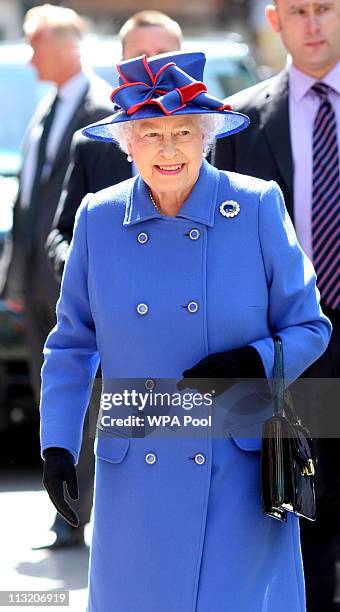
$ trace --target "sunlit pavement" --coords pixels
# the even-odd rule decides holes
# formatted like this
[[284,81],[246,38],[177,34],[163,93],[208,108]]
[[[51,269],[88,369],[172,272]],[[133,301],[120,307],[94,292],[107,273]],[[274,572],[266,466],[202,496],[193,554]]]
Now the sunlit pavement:
[[[41,484],[41,476],[38,470],[25,473],[17,472],[0,477],[0,591],[19,590],[17,591],[70,590],[70,603],[68,607],[57,606],[58,609],[73,612],[85,612],[87,597],[87,579],[89,546],[50,552],[44,550],[34,551],[30,548],[46,542],[46,535],[54,519],[54,509]],[[56,606],[0,606],[0,612],[17,609],[21,611],[44,610],[55,610]],[[91,527],[87,526],[85,534],[86,542],[88,546],[91,538]],[[340,567],[339,570],[339,586],[336,600],[340,602]]]
[[[36,591],[62,589],[70,591],[70,607],[50,606],[0,606],[0,610],[43,610],[62,609],[74,612],[85,612],[87,596],[88,547],[77,547],[67,550],[49,552],[45,550],[34,551],[30,548],[46,542],[46,535],[54,519],[54,510],[46,492],[42,489],[40,473],[37,471],[32,473],[0,478],[0,590]],[[90,541],[91,532],[88,526],[85,536],[88,545]]]

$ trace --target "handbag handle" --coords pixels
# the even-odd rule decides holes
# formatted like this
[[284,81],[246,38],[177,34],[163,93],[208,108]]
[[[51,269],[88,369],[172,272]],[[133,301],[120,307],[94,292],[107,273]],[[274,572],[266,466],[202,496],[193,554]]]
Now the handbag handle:
[[274,347],[274,356],[273,379],[274,410],[274,416],[285,416],[284,377],[283,352],[282,343],[282,339],[277,335],[273,337]]
[[[274,415],[283,417],[286,416],[293,425],[303,426],[300,419],[295,411],[290,393],[288,389],[285,389],[284,378],[283,345],[280,336],[276,335],[273,336],[274,348],[273,386],[274,404]],[[304,428],[305,432],[309,437],[309,432]]]

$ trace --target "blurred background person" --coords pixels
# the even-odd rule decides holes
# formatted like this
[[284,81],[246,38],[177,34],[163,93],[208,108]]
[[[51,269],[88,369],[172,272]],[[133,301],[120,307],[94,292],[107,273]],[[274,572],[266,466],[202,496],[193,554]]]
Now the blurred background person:
[[81,66],[79,45],[84,31],[84,22],[78,14],[71,10],[46,4],[34,8],[27,12],[24,23],[24,32],[33,52],[31,61],[40,80],[54,82],[57,91],[43,100],[32,120],[24,137],[23,150],[24,161],[20,179],[20,188],[14,211],[13,240],[13,256],[10,263],[4,293],[6,297],[23,297],[26,306],[28,340],[31,356],[32,380],[38,402],[39,396],[40,372],[42,361],[42,348],[47,335],[55,321],[55,306],[59,291],[59,287],[50,272],[44,248],[44,244],[55,213],[69,159],[69,148],[73,134],[76,130],[106,113],[109,107],[109,97],[110,89],[107,83],[96,76],[85,74]]
[[[111,142],[103,143],[90,140],[77,133],[74,137],[72,147],[72,159],[65,180],[64,187],[54,224],[56,227],[51,232],[47,242],[48,255],[55,273],[57,281],[61,280],[64,265],[69,245],[72,237],[75,214],[84,196],[89,192],[95,192],[131,177],[133,170],[132,164],[128,162],[126,156],[117,145]],[[122,47],[122,56],[124,60],[145,54],[149,57],[161,53],[178,50],[181,46],[182,34],[180,25],[159,11],[141,11],[130,18],[122,27],[119,35]],[[61,516],[57,513],[49,534],[38,548],[59,549],[84,542],[84,527],[90,520],[92,506],[94,467],[93,440],[91,435],[89,414],[84,425],[82,451],[78,467],[79,489],[79,501],[70,501],[71,505],[79,515],[80,523],[78,527],[74,527],[65,522]],[[99,406],[99,388],[96,384],[91,403],[91,408],[95,417]],[[108,112],[112,113],[112,105]]]
[[[26,314],[26,329],[32,382],[37,404],[39,403],[40,373],[43,358],[42,351],[46,337],[55,323],[55,307],[59,292],[59,286],[50,270],[45,249],[45,242],[55,214],[69,160],[69,152],[73,133],[81,127],[105,116],[110,109],[110,87],[104,80],[83,70],[80,55],[80,45],[85,28],[84,20],[73,10],[46,4],[28,10],[24,22],[24,32],[32,50],[31,62],[36,71],[39,80],[53,82],[56,90],[43,99],[29,125],[23,141],[23,164],[18,195],[14,208],[13,237],[13,250],[3,294],[6,299],[23,300]],[[83,538],[74,533],[72,543],[79,543]]]
[[[306,0],[278,0],[275,5],[266,6],[266,16],[273,30],[280,35],[286,48],[291,55],[291,61],[285,70],[273,78],[233,96],[228,101],[234,109],[251,116],[251,127],[245,132],[217,142],[214,162],[217,167],[277,181],[281,187],[301,245],[315,266],[324,311],[332,321],[333,333],[328,350],[303,376],[311,378],[340,378],[340,331],[339,318],[340,296],[340,234],[339,230],[340,190],[339,144],[340,140],[340,0],[310,2]],[[329,392],[320,399],[311,389],[305,401],[306,408],[315,420],[313,429],[322,437],[327,425],[325,436],[317,440],[317,453],[319,457],[317,494],[318,510],[316,523],[301,522],[302,549],[304,558],[308,612],[332,611],[338,609],[333,602],[336,585],[336,565],[340,528],[340,471],[338,465],[340,445],[337,437],[326,439],[334,423],[334,437],[339,433],[338,400],[331,387]]]

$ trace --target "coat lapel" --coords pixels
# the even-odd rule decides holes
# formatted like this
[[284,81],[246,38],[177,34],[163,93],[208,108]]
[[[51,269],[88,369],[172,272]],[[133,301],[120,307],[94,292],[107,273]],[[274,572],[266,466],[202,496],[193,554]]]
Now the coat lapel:
[[266,90],[264,103],[260,109],[260,126],[268,142],[282,177],[293,202],[293,166],[289,122],[288,87],[288,74],[285,70],[273,80],[270,87]]

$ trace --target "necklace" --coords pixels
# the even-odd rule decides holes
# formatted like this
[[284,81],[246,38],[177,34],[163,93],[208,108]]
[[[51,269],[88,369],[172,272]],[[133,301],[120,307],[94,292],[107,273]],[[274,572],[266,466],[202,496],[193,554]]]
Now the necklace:
[[150,188],[148,188],[149,196],[152,203],[156,209],[159,214],[163,214],[160,208],[155,201],[152,195]]

